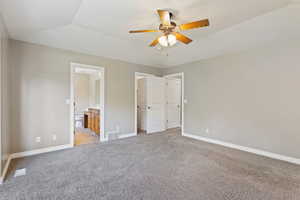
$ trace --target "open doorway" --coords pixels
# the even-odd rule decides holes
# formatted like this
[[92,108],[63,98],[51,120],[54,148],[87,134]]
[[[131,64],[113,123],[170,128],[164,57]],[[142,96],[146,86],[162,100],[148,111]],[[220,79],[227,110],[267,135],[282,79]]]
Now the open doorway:
[[104,129],[104,69],[100,67],[73,63],[71,65],[71,143],[75,146],[97,143],[105,140]]
[[145,96],[146,88],[146,77],[140,76],[138,76],[137,79],[137,135],[141,135],[146,134],[146,111],[147,107],[146,102],[146,94]]
[[165,91],[166,99],[166,128],[169,129],[181,129],[181,133],[183,133],[184,115],[184,74],[182,73],[175,73],[177,74],[172,74],[165,76],[166,80],[166,93]]
[[165,123],[165,78],[156,76],[149,74],[140,73],[136,73],[135,76],[135,122],[136,122],[135,126],[135,130],[138,136],[139,135],[162,132],[166,130]]
[[147,77],[155,77],[155,75],[151,74],[136,72],[135,75],[135,132],[137,135],[141,135],[146,134],[146,107],[145,90],[145,81]]

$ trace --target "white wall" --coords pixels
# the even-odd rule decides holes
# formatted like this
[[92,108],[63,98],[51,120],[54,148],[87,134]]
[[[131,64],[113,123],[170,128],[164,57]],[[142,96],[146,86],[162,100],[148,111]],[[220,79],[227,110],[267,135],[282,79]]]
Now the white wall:
[[[165,70],[164,75],[179,72],[184,72],[185,85],[185,98],[189,101],[185,106],[185,123],[184,132],[235,144],[259,149],[292,157],[300,158],[300,89],[300,63],[299,59],[300,53],[300,40],[293,40],[280,42],[256,49],[251,50],[232,55],[228,55],[183,65],[178,67]],[[209,129],[209,134],[204,130]]]

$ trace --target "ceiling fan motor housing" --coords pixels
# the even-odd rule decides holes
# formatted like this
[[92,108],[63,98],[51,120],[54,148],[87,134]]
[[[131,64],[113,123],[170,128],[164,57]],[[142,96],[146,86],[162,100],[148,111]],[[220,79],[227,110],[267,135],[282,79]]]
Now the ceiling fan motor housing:
[[169,26],[168,26],[161,24],[160,23],[159,30],[160,30],[165,34],[169,34],[173,32],[174,32],[175,29],[177,25],[174,21],[171,21]]

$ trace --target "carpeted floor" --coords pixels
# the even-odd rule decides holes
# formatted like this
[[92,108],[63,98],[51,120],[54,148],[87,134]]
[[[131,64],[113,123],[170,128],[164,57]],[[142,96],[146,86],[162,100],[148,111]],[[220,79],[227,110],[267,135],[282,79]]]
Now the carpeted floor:
[[[86,145],[71,149],[14,160],[7,181],[0,188],[0,199],[8,199],[33,200],[37,199],[48,200],[100,200],[193,200],[300,200],[300,167],[295,165],[227,148],[198,141],[180,136],[178,130],[112,141],[107,143]],[[16,168],[27,167],[27,175],[15,178],[11,176]]]

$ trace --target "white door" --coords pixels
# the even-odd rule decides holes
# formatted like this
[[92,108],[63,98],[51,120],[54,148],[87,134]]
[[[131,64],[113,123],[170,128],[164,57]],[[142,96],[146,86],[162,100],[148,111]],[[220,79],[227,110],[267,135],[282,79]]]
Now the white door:
[[146,79],[144,78],[138,80],[138,85],[137,98],[138,102],[137,109],[138,113],[137,111],[138,126],[138,130],[146,131],[146,114],[147,109],[146,100]]
[[147,113],[147,133],[160,132],[166,130],[165,123],[165,80],[164,78],[156,77],[148,77],[146,83],[146,91]]
[[167,102],[166,100],[167,120],[167,128],[176,128],[181,126],[181,79],[167,79],[166,94]]

